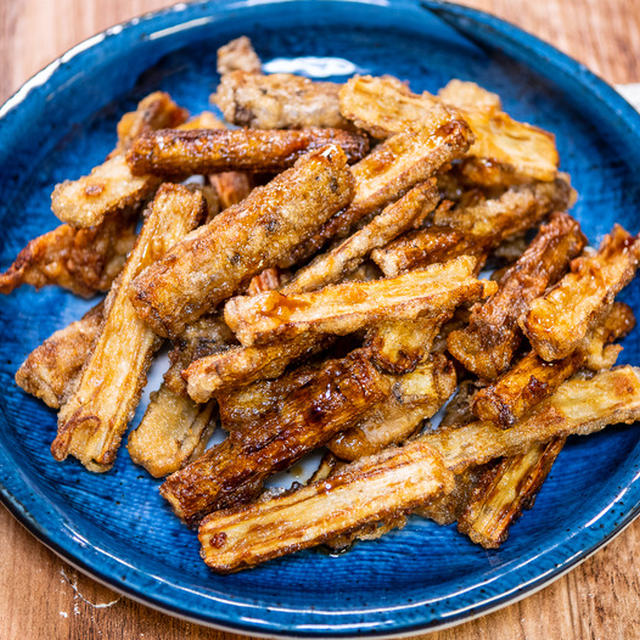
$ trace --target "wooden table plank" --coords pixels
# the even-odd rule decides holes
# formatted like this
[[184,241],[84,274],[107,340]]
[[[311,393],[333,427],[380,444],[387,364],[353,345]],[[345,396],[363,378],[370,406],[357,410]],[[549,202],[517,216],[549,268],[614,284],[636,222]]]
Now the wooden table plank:
[[[0,639],[90,640],[95,639],[230,640],[241,637],[219,632],[166,616],[116,594],[74,570],[31,537],[5,510],[0,508]],[[640,582],[636,557],[640,552],[640,521],[635,522],[607,547],[575,570],[538,593],[504,609],[458,627],[429,635],[429,640],[546,640],[550,638],[580,640],[584,638],[623,639],[640,637]],[[640,7],[637,0],[466,0],[465,4],[496,13],[543,38],[583,62],[612,83],[640,82]],[[0,100],[5,98],[38,69],[77,42],[110,25],[170,3],[160,0],[0,0]]]

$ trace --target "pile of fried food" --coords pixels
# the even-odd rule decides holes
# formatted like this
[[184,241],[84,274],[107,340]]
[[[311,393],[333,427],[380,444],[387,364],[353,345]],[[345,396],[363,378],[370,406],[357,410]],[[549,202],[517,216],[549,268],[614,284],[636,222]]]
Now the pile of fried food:
[[[203,559],[215,572],[231,572],[322,543],[336,550],[403,525],[409,513],[456,525],[474,542],[494,549],[506,539],[510,525],[532,502],[570,434],[586,435],[615,423],[632,423],[640,417],[640,370],[630,366],[612,368],[622,347],[615,344],[635,323],[630,307],[613,299],[634,276],[640,257],[640,240],[616,225],[597,250],[589,248],[578,223],[566,211],[576,199],[567,175],[560,173],[553,135],[504,114],[499,97],[471,83],[453,80],[436,95],[416,94],[394,77],[355,76],[343,85],[286,74],[265,75],[250,42],[243,36],[218,50],[221,82],[213,98],[232,129],[207,111],[192,118],[165,93],[153,93],[119,121],[117,147],[90,175],[55,186],[51,206],[63,225],[31,241],[0,279],[4,294],[25,283],[39,287],[53,283],[86,297],[108,290],[107,297],[80,319],[55,333],[31,353],[15,376],[18,385],[58,411],[58,432],[50,450],[57,461],[73,455],[91,472],[109,471],[140,397],[152,359],[165,340],[170,343],[170,367],[127,445],[132,460],[163,480],[160,492],[184,523],[198,527]],[[309,483],[285,491],[265,490],[265,480],[323,447],[325,457]],[[220,444],[205,448],[218,424],[229,434]],[[428,420],[446,406],[438,428]],[[478,277],[487,268],[496,268],[490,280]]]

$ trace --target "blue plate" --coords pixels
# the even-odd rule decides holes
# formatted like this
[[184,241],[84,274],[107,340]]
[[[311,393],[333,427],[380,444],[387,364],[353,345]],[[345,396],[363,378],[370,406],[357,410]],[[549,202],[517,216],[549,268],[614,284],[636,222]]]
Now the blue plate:
[[[518,598],[556,577],[605,543],[636,516],[640,503],[640,430],[633,427],[613,428],[589,438],[570,440],[534,505],[513,528],[508,542],[498,551],[484,551],[450,528],[415,518],[404,528],[333,559],[313,550],[271,562],[255,570],[224,577],[209,572],[199,558],[196,537],[174,518],[157,492],[158,483],[131,462],[124,447],[112,472],[101,476],[89,474],[74,462],[54,463],[48,451],[56,426],[55,413],[14,386],[13,375],[26,354],[54,331],[77,318],[92,304],[52,287],[37,293],[26,287],[0,300],[0,409],[0,477],[4,504],[41,540],[74,565],[121,592],[166,611],[205,623],[254,634],[316,636],[406,634],[457,622]],[[218,80],[215,70],[216,48],[232,37],[247,33],[270,69],[293,68],[341,81],[353,71],[393,75],[409,80],[414,91],[435,91],[452,77],[473,80],[502,96],[507,112],[556,133],[563,169],[569,172],[581,197],[573,211],[594,243],[617,221],[637,233],[640,196],[640,117],[622,98],[585,68],[535,38],[487,14],[443,3],[381,0],[274,2],[224,0],[180,5],[110,29],[82,43],[32,78],[0,110],[0,169],[1,267],[6,267],[29,239],[57,225],[48,207],[54,183],[84,174],[113,148],[117,118],[150,91],[163,88],[194,113],[205,108]],[[622,362],[640,362],[638,331],[625,340]],[[638,284],[632,284],[622,296],[639,314]]]

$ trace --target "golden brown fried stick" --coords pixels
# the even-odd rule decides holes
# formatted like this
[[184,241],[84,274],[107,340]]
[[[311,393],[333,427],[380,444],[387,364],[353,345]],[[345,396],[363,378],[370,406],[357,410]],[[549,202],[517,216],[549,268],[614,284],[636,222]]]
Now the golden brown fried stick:
[[261,63],[260,59],[255,51],[249,38],[244,35],[234,39],[222,46],[217,51],[217,70],[220,75],[227,74],[234,71],[239,70],[249,73],[260,73],[261,69]]
[[546,443],[536,443],[525,453],[519,456],[504,458],[496,465],[488,469],[476,480],[463,512],[458,517],[458,530],[466,535],[474,542],[488,549],[498,548],[508,537],[509,528],[520,516],[524,508],[531,508],[536,495],[549,473],[553,464],[564,445],[566,439],[561,437]]
[[89,227],[97,225],[109,214],[134,206],[151,196],[161,181],[155,176],[133,176],[125,159],[124,154],[138,135],[150,130],[166,127],[175,127],[186,120],[188,113],[176,105],[167,93],[157,92],[151,94],[141,101],[136,111],[123,117],[118,126],[119,143],[108,159],[102,164],[94,168],[88,176],[84,176],[74,181],[66,181],[57,185],[52,194],[52,210],[59,219],[75,227]]
[[164,383],[157,392],[151,394],[150,401],[139,427],[129,434],[127,447],[132,460],[143,467],[154,477],[163,477],[178,470],[190,461],[202,455],[207,442],[216,427],[214,401],[200,405],[172,390]]
[[103,318],[103,302],[90,309],[81,319],[57,331],[30,353],[15,375],[16,384],[27,392],[39,398],[52,408],[59,408],[71,391],[100,331]]
[[536,404],[555,391],[558,386],[584,366],[595,371],[608,368],[614,364],[621,347],[609,344],[630,332],[636,322],[631,309],[623,303],[614,303],[606,315],[589,333],[576,351],[563,359],[551,362],[545,362],[532,350],[492,384],[478,391],[473,400],[473,411],[478,418],[492,421],[497,426],[507,428],[511,426]]
[[340,145],[350,163],[360,160],[368,152],[368,141],[364,136],[339,129],[308,128],[302,130],[288,131],[284,130],[226,129],[207,129],[184,131],[177,129],[165,129],[148,133],[137,138],[127,154],[127,161],[134,175],[151,174],[175,178],[186,177],[190,175],[239,170],[253,172],[277,172],[290,167],[303,155],[331,144]]
[[[534,416],[505,431],[482,422],[423,436],[398,449],[392,449],[349,465],[330,478],[274,498],[210,514],[201,524],[199,536],[205,561],[213,570],[227,572],[255,565],[263,561],[318,544],[331,537],[414,510],[436,497],[453,490],[453,478],[446,473],[445,468],[457,472],[475,464],[528,449],[536,442],[544,442],[573,433],[585,435],[601,429],[610,424],[635,422],[640,416],[640,370],[628,366],[598,374],[590,380],[572,380],[561,386],[552,397],[540,404]],[[409,453],[411,463],[397,485],[389,486],[388,461]],[[386,480],[364,488],[362,479],[381,477]],[[416,481],[425,487],[421,497],[415,492]],[[434,480],[443,486],[434,489]]]
[[233,431],[224,442],[209,450],[196,461],[167,478],[161,488],[161,493],[170,503],[177,515],[191,525],[211,511],[249,500],[259,493],[263,482],[268,476],[290,466],[308,452],[323,445],[337,432],[349,428],[358,420],[363,410],[382,400],[389,390],[389,381],[372,365],[367,350],[357,350],[340,359],[326,361],[310,382],[287,396],[276,409],[251,431]]
[[291,74],[277,74],[263,75],[243,70],[234,70],[223,76],[215,94],[210,97],[221,110],[226,120],[237,125],[262,129],[296,129],[310,127],[324,127],[352,129],[352,124],[340,114],[338,96],[340,85],[335,83],[313,81],[307,78]]
[[107,291],[123,265],[127,254],[134,245],[137,213],[130,210],[116,213],[94,227],[79,229],[64,224],[32,240],[22,249],[9,269],[0,275],[0,293],[8,294],[23,284],[29,284],[37,288],[54,284],[70,290],[78,295],[89,297],[99,291]]
[[213,513],[202,522],[199,531],[202,555],[207,565],[216,571],[226,573],[253,566],[264,561],[316,545],[369,524],[393,517],[399,518],[426,501],[451,490],[453,481],[436,454],[419,442],[412,442],[401,448],[395,448],[346,466],[331,477],[278,497],[241,508]]
[[63,461],[70,453],[77,458],[91,471],[106,471],[112,466],[123,434],[138,402],[154,352],[160,344],[160,340],[137,316],[129,298],[130,283],[143,268],[159,258],[177,241],[205,217],[206,207],[202,193],[194,193],[183,186],[166,184],[158,190],[132,252],[105,302],[105,317],[98,339],[82,371],[78,385],[59,413],[58,422],[58,434],[51,447],[54,458]]
[[253,188],[253,178],[248,174],[240,172],[223,172],[209,176],[210,184],[216,189],[220,205],[220,210],[224,210],[231,206],[240,202],[247,197]]
[[[476,140],[468,151],[468,155],[490,160],[506,167],[509,174],[515,174],[523,179],[549,181],[555,177],[559,160],[553,135],[530,125],[514,121],[489,98],[472,107],[467,95],[445,88],[443,101],[458,109],[473,131]],[[408,87],[394,78],[387,77],[354,76],[340,90],[340,106],[342,114],[376,137],[383,138],[416,125],[426,118],[439,102],[438,98],[425,92],[421,95],[413,94]],[[475,91],[483,91],[476,85]]]
[[514,186],[496,198],[484,198],[469,205],[462,204],[454,209],[438,208],[434,214],[433,225],[404,235],[383,248],[374,250],[371,257],[388,278],[416,267],[448,260],[460,254],[482,255],[499,245],[506,239],[536,225],[554,210],[562,211],[571,204],[573,193],[568,181],[560,177],[551,182]]
[[278,292],[272,291],[252,296],[239,296],[229,300],[225,306],[225,321],[244,346],[294,339],[304,334],[319,335],[329,334],[344,335],[352,333],[369,324],[395,319],[412,319],[422,315],[437,315],[442,309],[453,308],[468,300],[486,297],[497,290],[496,282],[478,280],[472,275],[476,264],[474,258],[462,256],[448,263],[434,265],[393,278],[362,283],[354,282],[328,286],[315,292],[285,296]]
[[411,227],[418,226],[431,211],[436,207],[439,197],[436,187],[436,180],[433,178],[413,188],[397,201],[389,205],[369,223],[332,249],[316,258],[308,265],[297,272],[294,278],[283,287],[282,293],[286,295],[290,292],[311,291],[325,285],[336,282],[359,266],[373,249],[383,246]]
[[447,346],[450,353],[470,371],[484,379],[493,380],[509,368],[512,359],[522,340],[522,335],[517,323],[519,318],[531,301],[560,279],[568,267],[571,260],[580,253],[586,244],[586,240],[577,222],[568,214],[556,213],[551,217],[549,222],[541,227],[538,233],[522,256],[508,269],[500,280],[498,291],[481,306],[477,305],[472,309],[468,326],[450,333],[447,339]]
[[544,295],[532,301],[527,312],[520,321],[521,327],[537,354],[543,359],[549,361],[567,357],[578,347],[590,328],[596,322],[598,317],[613,300],[618,292],[631,281],[635,274],[640,256],[640,238],[631,236],[620,226],[616,224],[612,232],[604,238],[597,253],[575,259],[571,265],[571,271],[560,280],[557,285]]
[[242,202],[224,211],[210,222],[191,233],[162,259],[141,273],[133,283],[132,300],[139,315],[160,335],[178,336],[186,326],[236,292],[254,276],[266,268],[276,265],[289,250],[310,235],[328,218],[350,202],[353,192],[353,181],[344,152],[334,144],[300,158],[295,166],[279,175],[264,187],[258,187]]

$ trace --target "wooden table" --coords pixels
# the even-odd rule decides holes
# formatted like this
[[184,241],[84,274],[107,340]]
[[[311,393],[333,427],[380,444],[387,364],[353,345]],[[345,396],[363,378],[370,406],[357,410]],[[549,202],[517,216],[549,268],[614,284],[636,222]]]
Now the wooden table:
[[[110,639],[189,640],[202,639],[231,640],[234,636],[171,618],[116,594],[75,571],[32,538],[7,512],[0,508],[0,639],[90,640],[99,638]],[[431,634],[428,640],[467,640],[489,638],[493,640],[604,639],[640,638],[640,564],[635,555],[640,552],[640,519],[603,550],[564,577],[535,595],[490,615],[449,630]],[[573,56],[612,83],[640,82],[640,0],[466,0],[466,4],[493,12],[529,30]],[[171,4],[165,0],[0,0],[0,100],[4,100],[27,78],[61,52],[103,28],[141,13]]]

